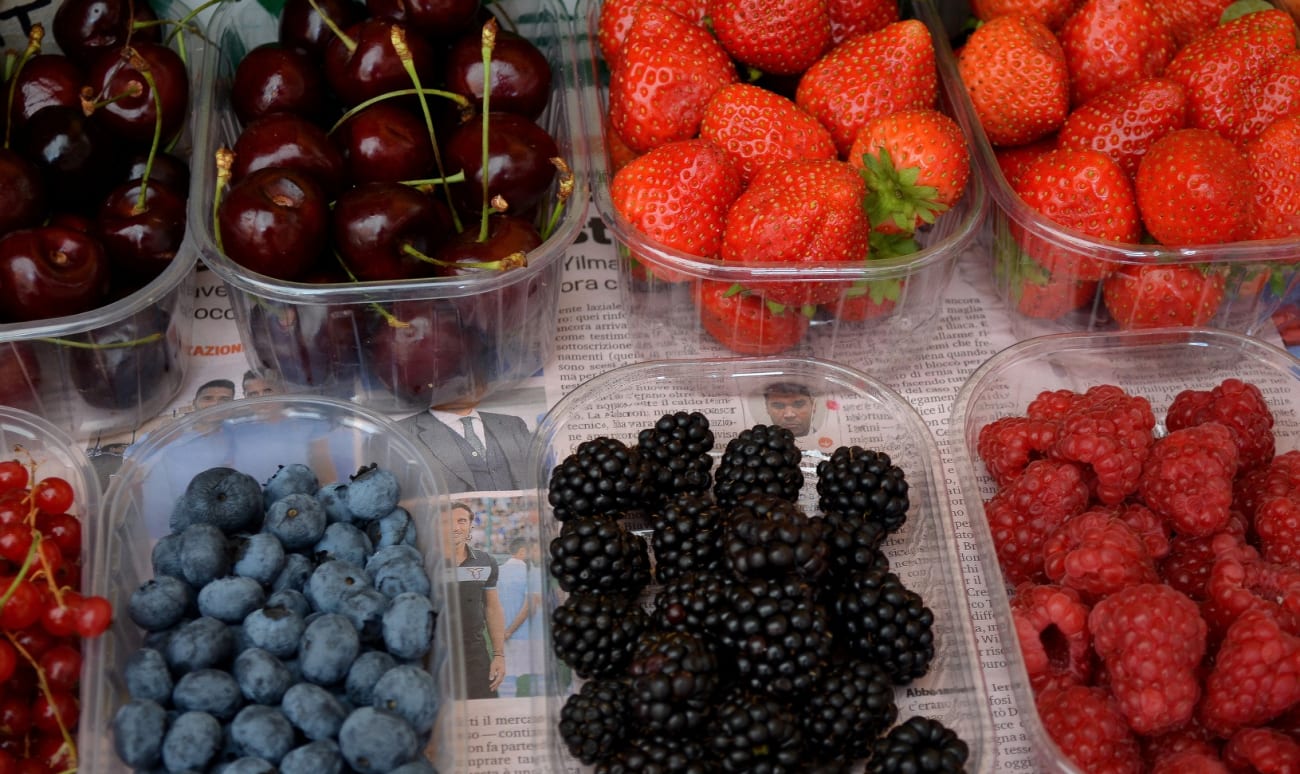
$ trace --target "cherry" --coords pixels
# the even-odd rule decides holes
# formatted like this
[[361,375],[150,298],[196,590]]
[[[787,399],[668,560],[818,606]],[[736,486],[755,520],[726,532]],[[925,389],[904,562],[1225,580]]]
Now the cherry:
[[47,190],[54,206],[75,207],[89,203],[98,203],[103,194],[119,178],[122,158],[119,150],[115,149],[112,135],[97,121],[92,121],[79,108],[57,105],[39,110],[26,124],[21,134],[21,151],[41,167],[47,182]]
[[366,350],[370,353],[371,368],[383,384],[401,400],[411,405],[428,406],[482,394],[488,385],[487,363],[491,348],[479,330],[466,323],[459,310],[448,301],[398,301],[387,316],[378,316]]
[[323,113],[325,102],[325,85],[321,71],[308,55],[300,50],[273,43],[256,47],[242,59],[236,69],[230,92],[231,105],[241,122],[248,123],[254,119],[276,112],[288,112],[311,118]]
[[320,386],[326,382],[331,372],[331,364],[321,361],[320,352],[311,345],[311,336],[305,335],[299,310],[310,315],[313,307],[268,302],[252,305],[249,317],[249,328],[254,345],[253,350],[259,355],[261,368],[277,371],[286,384],[314,387]]
[[291,281],[301,276],[320,258],[328,239],[330,214],[325,193],[314,177],[301,171],[273,167],[254,171],[229,189],[221,199],[218,210],[218,233],[220,246],[230,259],[252,271],[278,279]]
[[432,196],[400,183],[369,183],[349,190],[340,196],[335,205],[332,222],[334,243],[346,265],[359,280],[392,280],[433,276],[435,267],[418,256],[429,257],[454,231],[448,208]]
[[232,181],[237,183],[254,171],[273,167],[299,170],[314,177],[328,195],[340,191],[343,185],[344,163],[342,154],[321,128],[301,116],[288,113],[277,113],[258,118],[243,128],[233,146],[234,162],[232,169]]
[[20,322],[76,314],[95,308],[107,297],[109,286],[108,262],[102,246],[89,235],[60,227],[46,226],[12,232],[0,239],[0,308],[10,320]]
[[79,682],[82,663],[82,656],[78,650],[66,644],[57,644],[42,654],[38,662],[48,684],[53,688],[70,691],[76,687]]
[[139,180],[129,181],[112,190],[101,206],[96,219],[96,228],[114,271],[127,273],[136,280],[139,287],[146,284],[165,270],[180,249],[186,226],[186,196],[150,179],[147,183]]
[[279,25],[279,41],[286,46],[302,51],[316,58],[323,58],[325,49],[335,36],[333,32],[323,20],[313,4],[331,20],[339,29],[345,29],[362,19],[364,8],[351,0],[286,0],[281,11]]
[[45,206],[45,187],[40,169],[20,154],[4,147],[0,152],[0,235],[38,224],[44,216]]
[[[41,367],[34,347],[28,342],[21,340],[0,343],[0,404],[29,410],[37,408],[38,398],[43,381]],[[3,496],[0,496],[0,523],[4,523],[4,519],[6,507]]]
[[[370,98],[398,90],[413,88],[414,84],[393,42],[394,22],[373,18],[354,24],[346,29],[343,36],[336,36],[326,48],[323,67],[326,81],[343,103],[350,107]],[[428,86],[434,82],[434,53],[428,42],[416,35],[405,35],[410,61],[422,84]]]
[[27,61],[9,86],[14,90],[14,99],[9,117],[15,127],[20,126],[41,109],[53,105],[79,108],[81,104],[82,69],[69,57],[56,54],[38,54]]
[[[552,74],[550,65],[544,54],[528,39],[506,29],[496,33],[490,61],[490,110],[515,113],[530,119],[538,119],[550,101]],[[472,99],[478,108],[483,104],[484,72],[481,35],[475,32],[458,37],[450,46],[444,70],[446,89]]]
[[[14,673],[17,666],[17,654],[12,645],[5,639],[0,639],[0,684],[7,682]],[[3,705],[0,705],[0,736],[9,735],[3,712]]]
[[470,27],[476,20],[482,4],[480,0],[366,0],[366,6],[372,16],[403,24],[416,33],[431,38],[450,38]]
[[149,184],[159,183],[167,187],[170,191],[188,196],[190,181],[190,172],[188,163],[178,156],[168,153],[156,153],[150,167],[148,153],[136,153],[130,160],[123,179],[127,181],[140,180],[148,170]]
[[39,513],[52,514],[62,514],[67,512],[74,502],[75,494],[73,488],[66,479],[56,476],[49,476],[39,480],[32,491],[32,500]]
[[157,116],[161,113],[161,137],[165,140],[176,135],[188,113],[189,103],[188,85],[189,77],[184,62],[176,51],[160,44],[134,42],[129,46],[111,49],[99,56],[86,72],[91,96],[98,104],[94,115],[120,138],[146,146],[154,139]]
[[175,359],[176,341],[167,338],[172,315],[162,306],[151,305],[113,322],[70,337],[83,346],[69,347],[69,363],[73,385],[81,399],[93,407],[117,410],[153,404],[156,396],[170,394],[184,376]]
[[540,246],[543,240],[533,222],[518,217],[501,214],[495,214],[488,218],[488,231],[485,239],[480,239],[479,229],[468,229],[456,235],[438,251],[435,257],[440,263],[437,275],[451,277],[491,274],[524,265],[527,253]]
[[27,467],[16,460],[0,461],[0,492],[8,492],[25,488],[29,480],[29,475]]
[[349,178],[356,184],[371,182],[395,182],[408,179],[422,179],[432,175],[435,169],[435,161],[427,127],[422,119],[405,109],[389,102],[379,102],[359,112],[342,124],[333,136],[344,155]]
[[[521,215],[530,211],[540,200],[555,177],[556,170],[550,159],[558,157],[558,146],[547,132],[531,120],[515,114],[492,111],[488,117],[488,155],[486,183],[489,198],[501,197],[508,205],[508,212]],[[479,214],[485,200],[483,189],[485,181],[482,146],[482,127],[478,121],[469,121],[457,128],[446,141],[443,155],[448,171],[464,170],[466,181],[453,187],[454,199],[462,212]]]
[[160,38],[160,30],[155,26],[135,26],[140,23],[155,20],[156,16],[145,0],[62,0],[55,14],[53,25],[54,38],[64,53],[83,65],[92,61],[102,52],[119,47],[127,42],[157,42]]

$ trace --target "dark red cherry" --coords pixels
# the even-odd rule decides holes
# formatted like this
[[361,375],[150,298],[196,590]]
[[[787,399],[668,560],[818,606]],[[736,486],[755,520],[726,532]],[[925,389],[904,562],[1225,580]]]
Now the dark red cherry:
[[59,227],[44,226],[12,232],[0,239],[0,311],[10,322],[22,322],[78,314],[99,306],[108,295],[110,278],[107,259],[102,246],[90,235]]
[[[531,119],[538,119],[550,101],[552,74],[550,65],[544,54],[528,39],[507,30],[498,30],[490,62],[491,89],[490,110],[516,113]],[[461,36],[452,44],[448,53],[445,71],[446,89],[472,99],[481,108],[483,93],[483,66],[480,33],[476,31]]]
[[231,260],[255,272],[279,279],[292,281],[303,275],[322,256],[329,234],[329,207],[326,194],[314,177],[301,171],[272,167],[255,171],[231,187],[224,195],[218,208],[218,226],[222,249]]
[[394,280],[434,276],[435,267],[408,252],[408,247],[429,258],[454,231],[450,211],[441,201],[412,187],[396,183],[369,183],[346,191],[336,201],[333,213],[332,230],[335,246],[344,262],[359,281]]
[[345,157],[348,177],[354,184],[422,179],[431,176],[435,168],[435,161],[427,127],[422,118],[398,105],[387,102],[380,102],[364,109],[349,119],[333,134],[333,138]]
[[127,42],[156,42],[161,39],[159,26],[132,27],[135,23],[153,21],[157,17],[146,0],[62,0],[58,5],[53,22],[53,36],[63,52],[84,66],[90,63],[105,51],[119,47]]
[[417,33],[430,38],[452,38],[470,27],[476,19],[482,4],[480,0],[366,0],[366,6],[372,16],[400,23]]
[[40,223],[45,214],[46,199],[44,182],[39,168],[14,150],[3,148],[0,152],[0,235]]
[[[102,104],[95,110],[95,116],[118,137],[143,146],[150,145],[155,133],[155,122],[158,112],[155,106],[154,90],[160,96],[162,119],[162,137],[164,142],[175,136],[181,127],[189,109],[188,85],[189,76],[184,63],[176,51],[159,44],[133,42],[130,46],[111,49],[103,54],[88,68],[87,77],[91,99]],[[136,65],[146,66],[155,84],[152,89]]]
[[[188,194],[190,179],[189,163],[177,156],[169,153],[157,153],[149,170],[149,180],[151,184],[155,182],[165,185],[173,192]],[[141,179],[148,165],[148,153],[136,153],[130,160],[123,178],[128,181]]]
[[488,363],[492,350],[481,330],[467,323],[456,306],[446,301],[418,300],[394,303],[388,316],[374,315],[373,332],[363,348],[369,355],[369,371],[403,402],[415,406],[444,405],[478,397],[485,393],[488,383]]
[[[507,213],[524,214],[533,208],[546,192],[557,172],[550,159],[559,155],[556,143],[547,132],[531,120],[517,114],[493,112],[489,115],[488,172],[486,183],[490,197],[502,196],[508,206]],[[452,187],[457,206],[465,213],[479,213],[483,205],[484,170],[480,121],[476,119],[460,125],[446,141],[443,155],[447,171],[465,170],[466,181]]]
[[502,271],[525,265],[528,253],[540,246],[542,242],[538,229],[531,221],[515,216],[495,214],[488,218],[488,234],[485,240],[479,241],[479,224],[475,222],[468,223],[462,232],[453,236],[434,256],[444,265],[439,267],[439,276],[455,277],[498,274]]
[[124,158],[120,150],[113,147],[113,138],[98,122],[86,117],[79,108],[56,105],[39,110],[22,129],[19,145],[23,153],[40,167],[45,178],[48,197],[54,206],[79,206],[83,204],[97,204],[105,191],[117,182]]
[[[186,227],[186,195],[151,179],[145,184],[138,180],[130,181],[112,190],[100,208],[96,220],[96,229],[115,273],[122,272],[131,276],[141,285],[146,284],[165,270],[180,249]],[[139,206],[142,184],[145,192],[143,206]]]
[[[326,47],[336,36],[314,8],[309,0],[286,0],[280,13],[279,30],[279,41],[286,46],[302,51],[316,59],[323,58]],[[365,10],[363,6],[350,0],[315,0],[315,5],[331,19],[339,29],[347,29],[362,18]]]
[[42,371],[33,344],[20,340],[0,343],[0,404],[26,410],[33,410],[37,408],[42,382]]
[[235,158],[232,170],[232,181],[237,182],[256,170],[275,167],[286,167],[302,171],[314,176],[327,193],[332,195],[343,186],[344,158],[323,129],[303,117],[288,113],[276,113],[254,120],[241,131],[233,147]]
[[46,225],[59,226],[84,233],[93,234],[95,229],[95,223],[93,217],[83,214],[62,210],[51,213]]
[[151,305],[121,319],[72,337],[86,346],[69,348],[69,360],[73,386],[82,399],[92,406],[107,409],[133,409],[150,403],[156,396],[172,394],[183,374],[176,361],[177,341],[168,338],[171,316],[165,308]]
[[236,69],[230,93],[231,105],[242,123],[276,112],[287,112],[310,118],[321,115],[325,104],[325,88],[323,75],[315,62],[303,51],[274,43],[256,47],[242,59]]
[[[327,83],[345,105],[352,106],[372,97],[398,90],[413,88],[413,83],[392,43],[393,22],[373,18],[353,25],[344,32],[354,45],[350,47],[342,38],[335,37],[327,46],[324,62],[324,72]],[[405,36],[411,59],[423,85],[427,88],[434,86],[434,54],[428,42],[417,34],[407,33]]]
[[80,91],[84,80],[81,68],[69,57],[56,54],[38,54],[26,62],[10,85],[15,93],[9,116],[15,128],[20,126],[39,110],[52,105],[60,105],[77,108],[81,105]]

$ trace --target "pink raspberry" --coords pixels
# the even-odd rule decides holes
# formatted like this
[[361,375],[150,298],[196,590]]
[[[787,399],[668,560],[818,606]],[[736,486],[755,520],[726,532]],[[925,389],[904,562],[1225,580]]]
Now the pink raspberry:
[[978,433],[977,452],[996,483],[1002,487],[1019,475],[1030,461],[1044,457],[1056,438],[1057,422],[1023,417],[1003,417],[982,427]]
[[1087,624],[1089,609],[1074,590],[1056,585],[1038,585],[1026,584],[1016,589],[1010,605],[1014,625],[1032,687],[1038,693],[1049,685],[1087,684],[1091,674],[1092,660],[1092,646]]
[[1256,507],[1254,527],[1263,556],[1265,560],[1296,566],[1300,566],[1300,492],[1293,496],[1271,497],[1261,501]]
[[1229,627],[1205,682],[1204,695],[1199,711],[1201,721],[1210,731],[1225,737],[1242,728],[1260,725],[1283,713],[1300,701],[1300,639],[1284,631],[1275,618],[1267,612],[1255,609],[1243,613]]
[[1259,388],[1253,384],[1230,377],[1208,392],[1196,391],[1185,391],[1176,396],[1167,413],[1166,426],[1171,431],[1211,422],[1220,423],[1229,429],[1239,453],[1241,470],[1248,471],[1267,465],[1274,457],[1275,441],[1273,429],[1274,418]]
[[1173,432],[1155,442],[1143,467],[1138,489],[1144,504],[1167,521],[1178,534],[1206,535],[1219,530],[1226,524],[1233,498],[1232,485],[1237,466],[1237,453],[1228,428],[1216,423],[1209,423]]
[[1150,765],[1160,760],[1171,757],[1179,753],[1189,752],[1210,757],[1216,760],[1220,758],[1218,739],[1201,725],[1194,716],[1187,724],[1175,730],[1162,734],[1142,737],[1143,756]]
[[1049,534],[1067,519],[1083,511],[1089,501],[1088,489],[1081,468],[1071,463],[1045,459],[1031,462],[1021,475],[1007,485],[985,504],[985,511],[999,561],[1006,579],[1013,584],[1040,580],[1042,576],[1042,547]]
[[1217,755],[1193,750],[1186,750],[1161,757],[1155,760],[1151,770],[1151,774],[1229,774],[1229,770]]
[[1234,506],[1253,521],[1258,503],[1273,496],[1288,496],[1293,492],[1300,491],[1300,450],[1293,450],[1277,456],[1265,467],[1249,471],[1238,477],[1234,487]]
[[1149,403],[1145,398],[1127,395],[1115,387],[1102,386],[1092,388],[1068,410],[1061,420],[1061,428],[1052,450],[1053,456],[1087,465],[1096,476],[1095,491],[1097,499],[1106,504],[1118,504],[1137,489],[1144,463],[1152,445],[1155,420]]
[[1101,598],[1132,585],[1158,582],[1155,566],[1142,539],[1125,521],[1105,511],[1090,510],[1071,518],[1053,532],[1044,544],[1044,570],[1049,580],[1077,590],[1090,599]]
[[1233,514],[1224,529],[1211,535],[1199,537],[1180,535],[1171,539],[1169,552],[1158,564],[1159,573],[1165,582],[1194,600],[1203,601],[1208,595],[1207,587],[1212,570],[1219,553],[1215,546],[1223,547],[1225,539],[1235,548],[1244,548],[1246,544],[1246,529],[1244,519],[1238,514]]
[[1213,546],[1217,556],[1206,585],[1206,598],[1202,604],[1202,614],[1210,628],[1212,639],[1220,638],[1238,618],[1252,610],[1264,613],[1276,619],[1287,631],[1300,633],[1300,569],[1262,560],[1255,553],[1253,548],[1221,539]]
[[1278,774],[1300,772],[1300,743],[1283,732],[1269,728],[1249,728],[1236,731],[1229,740],[1224,752],[1224,761],[1235,771],[1249,771]]
[[1143,771],[1143,763],[1138,743],[1114,699],[1105,688],[1085,686],[1069,686],[1042,691],[1036,698],[1036,704],[1043,726],[1062,752],[1079,768],[1092,774],[1136,774]]
[[1083,394],[1067,389],[1040,392],[1029,404],[1026,409],[1026,416],[1033,419],[1059,421],[1083,399]]
[[1148,555],[1154,560],[1160,560],[1170,552],[1170,536],[1167,528],[1162,519],[1147,507],[1139,503],[1126,503],[1118,514],[1119,518],[1133,529],[1141,538],[1146,547]]

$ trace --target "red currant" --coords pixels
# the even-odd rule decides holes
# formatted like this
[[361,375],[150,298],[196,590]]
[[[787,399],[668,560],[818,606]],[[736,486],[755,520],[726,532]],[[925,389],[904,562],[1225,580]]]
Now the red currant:
[[29,528],[25,525],[19,524],[2,524],[0,528],[0,559],[4,559],[20,566],[26,558],[32,542],[32,535]]
[[74,764],[75,750],[63,739],[61,734],[56,733],[43,735],[37,738],[33,751],[32,757],[54,772],[72,771],[76,768]]
[[25,737],[32,727],[31,704],[29,699],[15,696],[0,700],[0,738],[18,738]]
[[56,774],[56,772],[39,760],[34,758],[20,759],[15,774]]
[[31,626],[23,630],[11,633],[15,643],[29,654],[33,660],[37,660],[50,648],[55,644],[55,638],[38,626]]
[[78,685],[80,676],[82,663],[82,656],[76,648],[66,644],[56,644],[41,656],[38,663],[45,675],[47,682],[51,687],[71,691]]
[[72,505],[74,500],[74,492],[69,482],[62,478],[51,476],[38,481],[33,491],[33,499],[39,512],[50,514],[58,514],[66,512]]
[[84,638],[93,638],[102,634],[111,625],[113,612],[111,603],[105,598],[100,596],[91,596],[83,598],[76,613],[76,623],[77,633]]
[[20,581],[15,584],[10,580],[0,581],[0,585],[7,589],[12,586],[12,592],[8,599],[0,608],[0,629],[11,631],[25,629],[40,618],[42,596],[36,586],[26,581]]
[[28,469],[17,460],[0,461],[0,492],[25,488],[29,479]]
[[33,725],[37,729],[58,734],[61,720],[63,726],[70,730],[76,726],[78,718],[78,702],[76,696],[68,691],[52,689],[48,695],[42,694],[38,696],[33,706]]
[[26,490],[22,490],[22,494],[15,492],[0,494],[0,525],[21,525],[26,526],[26,519],[30,509],[24,498]]
[[66,601],[67,593],[65,593],[65,604],[47,606],[41,616],[41,625],[44,630],[55,637],[67,637],[73,635],[76,631],[76,620],[77,612],[75,608],[68,606]]
[[82,537],[81,523],[76,517],[66,513],[56,514],[38,514],[36,524],[44,538],[56,544],[66,560],[74,560],[80,557]]
[[17,653],[7,639],[0,639],[0,684],[6,683],[14,673],[17,666]]
[[0,774],[18,774],[19,768],[19,764],[17,758],[7,751],[0,749]]

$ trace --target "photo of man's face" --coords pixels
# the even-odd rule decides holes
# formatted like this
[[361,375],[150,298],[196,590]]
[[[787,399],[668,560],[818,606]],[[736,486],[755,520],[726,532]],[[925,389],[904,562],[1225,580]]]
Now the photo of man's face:
[[473,519],[472,513],[463,507],[454,507],[451,512],[452,518],[452,538],[455,545],[468,544],[470,540],[471,530]]
[[805,393],[781,388],[772,388],[767,391],[765,401],[771,423],[788,429],[798,438],[810,433],[814,407],[813,397]]
[[217,385],[214,385],[205,387],[197,393],[192,404],[196,410],[208,407],[220,403],[234,401],[234,393],[233,389]]

